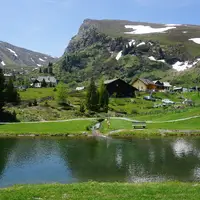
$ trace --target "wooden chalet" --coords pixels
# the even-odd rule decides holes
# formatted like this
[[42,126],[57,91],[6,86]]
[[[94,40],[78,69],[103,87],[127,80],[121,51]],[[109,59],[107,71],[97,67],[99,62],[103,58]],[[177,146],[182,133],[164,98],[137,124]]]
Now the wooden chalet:
[[124,81],[122,79],[118,78],[115,79],[104,81],[104,83],[108,92],[110,96],[116,95],[116,97],[131,97],[131,98],[135,97],[135,91],[137,91],[137,89]]

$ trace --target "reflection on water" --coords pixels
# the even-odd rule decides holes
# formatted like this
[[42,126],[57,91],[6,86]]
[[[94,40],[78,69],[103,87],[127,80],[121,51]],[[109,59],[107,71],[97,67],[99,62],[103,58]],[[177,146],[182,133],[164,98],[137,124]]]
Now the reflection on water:
[[173,143],[172,144],[173,150],[176,156],[182,158],[180,157],[188,156],[192,151],[193,153],[193,146],[192,144],[188,142],[183,139],[179,139],[177,140]]
[[200,181],[200,138],[163,138],[141,139],[136,138],[132,139],[96,139],[92,138],[84,139],[60,139],[40,138],[34,139],[30,138],[26,139],[24,138],[12,139],[8,138],[4,139],[0,138],[0,187],[16,184],[31,183],[47,183],[58,182],[65,183],[80,182],[92,180],[97,181],[141,182],[175,180],[184,181]]

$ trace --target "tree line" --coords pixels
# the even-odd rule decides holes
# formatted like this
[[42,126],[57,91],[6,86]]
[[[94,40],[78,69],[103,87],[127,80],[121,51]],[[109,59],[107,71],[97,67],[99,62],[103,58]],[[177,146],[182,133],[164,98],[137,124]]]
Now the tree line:
[[[102,80],[99,88],[97,87],[93,78],[91,78],[90,82],[87,88],[86,96],[85,101],[82,101],[80,105],[80,112],[84,113],[85,111],[85,106],[89,111],[100,112],[108,112],[109,96],[108,92],[106,88],[103,80]],[[56,87],[57,95],[56,99],[58,104],[60,105],[64,105],[68,104],[67,97],[67,91],[66,86],[64,83],[60,82]]]
[[99,111],[108,112],[109,96],[108,92],[106,88],[103,79],[101,82],[99,89],[96,87],[95,82],[93,78],[91,78],[89,86],[87,89],[86,101],[86,105],[88,110],[97,112]]
[[7,80],[6,81],[2,70],[0,67],[0,120],[8,120],[15,121],[16,119],[15,113],[12,114],[7,112],[4,112],[3,108],[5,104],[6,103],[10,103],[14,105],[16,105],[20,103],[20,98],[19,94],[15,88],[13,84],[13,83],[12,79]]

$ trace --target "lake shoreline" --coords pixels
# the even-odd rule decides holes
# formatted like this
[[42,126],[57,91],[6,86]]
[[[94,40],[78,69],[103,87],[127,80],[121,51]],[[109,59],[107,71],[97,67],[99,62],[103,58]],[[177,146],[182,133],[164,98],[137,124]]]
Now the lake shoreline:
[[93,136],[91,132],[73,133],[74,132],[68,133],[22,133],[24,132],[18,133],[0,133],[0,137],[16,137],[20,138],[27,137],[31,138],[42,137],[53,137],[51,138],[58,137],[65,138],[69,137],[70,138],[74,137],[81,138],[102,137],[100,136],[107,137],[119,138],[136,137],[185,137],[200,136],[200,130],[175,130],[177,129],[172,130],[154,129],[156,130],[146,129],[135,129],[131,130],[125,129],[121,129],[123,130],[119,130],[111,131],[107,133],[99,133],[94,135]]

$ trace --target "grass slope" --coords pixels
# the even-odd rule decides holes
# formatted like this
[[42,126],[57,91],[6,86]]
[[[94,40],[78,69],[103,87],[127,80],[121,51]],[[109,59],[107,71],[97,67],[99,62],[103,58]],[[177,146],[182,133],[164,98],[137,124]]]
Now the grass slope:
[[25,91],[20,91],[20,96],[22,100],[28,100],[39,99],[44,97],[48,97],[49,96],[54,97],[55,93],[53,90],[55,88],[29,88]]
[[28,123],[10,124],[6,124],[0,125],[0,134],[10,134],[8,135],[17,134],[25,134],[23,135],[30,134],[37,134],[41,135],[46,134],[79,134],[85,131],[86,131],[87,126],[91,125],[93,121],[92,119],[90,120],[86,120],[62,122],[55,122],[35,123]]
[[[74,134],[80,134],[86,131],[88,126],[91,126],[91,124],[94,124],[95,120],[91,119],[80,120],[61,122],[49,122],[41,123],[43,122],[34,123],[30,123],[8,124],[4,124],[0,125],[0,135],[20,135],[18,134],[26,135],[35,134],[39,135]],[[140,133],[139,135],[142,135],[147,133],[152,135],[157,134],[159,129],[174,130],[199,130],[200,128],[200,118],[196,118],[194,119],[190,119],[190,120],[175,122],[167,123],[155,123],[147,124],[147,129]],[[103,133],[107,133],[113,131],[120,130],[124,130],[128,132],[132,132],[132,135],[137,134],[137,130],[134,130],[132,126],[132,122],[120,119],[111,119],[110,122],[110,127],[107,126],[106,122],[102,122],[101,132]]]
[[47,185],[28,185],[16,186],[0,190],[0,200],[26,200],[30,199],[51,200],[95,200],[114,200],[112,199],[126,200],[130,199],[137,200],[172,200],[176,199],[187,200],[195,200],[200,199],[200,185],[193,183],[152,183],[138,184],[116,183],[96,183],[90,182],[86,183],[63,185],[59,184]]
[[[157,135],[159,131],[159,129],[170,130],[180,130],[180,134],[182,131],[189,130],[198,131],[200,128],[200,118],[196,118],[194,119],[190,119],[190,120],[175,122],[167,123],[153,123],[147,124],[147,128],[143,130],[137,130],[133,129],[132,124],[132,122],[124,120],[118,119],[111,119],[110,122],[110,128],[105,121],[102,125],[101,131],[104,133],[106,133],[119,130],[124,130],[122,133],[126,135],[125,133],[127,132],[127,134],[131,133],[133,135],[137,134],[142,135],[149,134],[153,136],[153,135]],[[117,132],[117,136],[121,134]],[[177,134],[176,132],[170,134]]]
[[197,108],[186,109],[179,112],[169,113],[168,114],[162,113],[155,115],[149,115],[137,116],[132,119],[134,119],[142,121],[167,121],[180,119],[185,118],[187,118],[200,115],[199,107],[195,107]]

